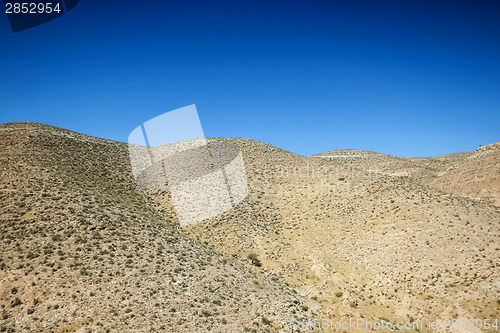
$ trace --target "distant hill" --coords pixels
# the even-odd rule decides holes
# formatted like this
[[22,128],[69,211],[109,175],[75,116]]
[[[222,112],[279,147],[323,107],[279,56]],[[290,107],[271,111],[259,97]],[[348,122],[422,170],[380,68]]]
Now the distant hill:
[[467,155],[465,159],[454,165],[447,170],[429,184],[446,192],[464,196],[477,200],[488,202],[500,207],[500,141],[493,144],[479,147],[477,151]]
[[419,158],[400,158],[388,155],[363,150],[345,149],[335,150],[311,156],[313,157],[324,158],[338,164],[347,164],[352,167],[357,167],[364,170],[398,176],[406,176],[418,183],[442,190],[448,193],[486,202],[500,207],[500,142],[479,147],[477,151],[456,153],[433,157]]

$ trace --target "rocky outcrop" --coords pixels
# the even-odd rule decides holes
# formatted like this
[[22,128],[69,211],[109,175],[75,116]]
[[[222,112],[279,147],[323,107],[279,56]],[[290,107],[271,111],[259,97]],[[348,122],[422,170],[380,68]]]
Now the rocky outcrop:
[[478,152],[483,151],[493,150],[500,149],[500,142],[495,142],[497,143],[494,143],[486,145],[482,145],[477,148],[477,150]]

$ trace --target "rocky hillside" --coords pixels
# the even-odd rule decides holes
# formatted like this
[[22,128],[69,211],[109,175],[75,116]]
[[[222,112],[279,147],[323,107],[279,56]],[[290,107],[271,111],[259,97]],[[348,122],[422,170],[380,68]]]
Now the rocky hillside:
[[273,332],[281,330],[283,321],[311,316],[300,297],[280,282],[266,277],[261,271],[243,266],[230,256],[220,254],[206,245],[187,237],[146,194],[137,188],[132,177],[126,144],[92,137],[36,123],[13,123],[0,125],[0,272],[0,332]]

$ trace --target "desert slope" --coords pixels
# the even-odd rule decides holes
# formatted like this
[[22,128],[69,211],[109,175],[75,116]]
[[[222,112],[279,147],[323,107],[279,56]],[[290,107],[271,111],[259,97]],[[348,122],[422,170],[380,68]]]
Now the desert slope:
[[[450,185],[465,171],[481,166],[485,177],[490,177],[491,166],[499,166],[495,154],[482,151],[427,158],[399,158],[372,152],[347,150],[329,152],[317,157],[300,156],[264,143],[247,139],[211,138],[208,142],[229,141],[241,147],[250,193],[240,204],[225,213],[184,229],[179,227],[168,190],[139,190],[132,177],[126,145],[36,123],[0,124],[0,193],[3,205],[0,209],[1,242],[0,281],[1,327],[13,331],[78,331],[257,332],[290,331],[281,323],[291,319],[326,318],[338,321],[365,318],[373,321],[383,318],[392,321],[423,321],[439,319],[494,318],[500,317],[500,209],[487,201],[468,198],[460,191],[442,187],[440,182]],[[246,256],[257,253],[263,265],[255,266]]]
[[497,302],[500,294],[499,244],[500,209],[491,205],[447,194],[424,183],[428,179],[433,179],[456,163],[460,163],[466,156],[441,157],[431,161],[398,158],[375,153],[346,150],[330,152],[319,157],[300,156],[277,150],[271,154],[267,145],[244,139],[233,139],[242,148],[251,190],[248,199],[235,209],[189,229],[192,235],[215,246],[219,250],[237,257],[244,263],[246,253],[257,252],[263,263],[262,270],[291,286],[310,299],[307,304],[325,318],[366,318],[374,320],[381,317],[396,321],[498,317],[500,308]]
[[0,194],[2,202],[0,210],[0,278],[1,330],[11,332],[88,332],[120,331],[125,332],[237,332],[250,331],[267,332],[278,331],[282,321],[309,315],[300,305],[302,301],[286,287],[238,264],[234,261],[185,236],[144,193],[138,190],[132,178],[125,144],[92,137],[36,123],[0,124]]

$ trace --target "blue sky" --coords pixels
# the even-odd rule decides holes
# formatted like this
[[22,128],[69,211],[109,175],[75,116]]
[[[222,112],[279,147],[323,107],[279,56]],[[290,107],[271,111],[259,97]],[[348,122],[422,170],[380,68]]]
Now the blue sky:
[[12,34],[6,14],[0,14],[0,122],[33,121],[45,123],[104,138],[124,141],[136,126],[164,112],[192,104],[196,104],[206,136],[245,137],[270,143],[297,153],[307,155],[340,148],[366,149],[398,156],[431,156],[475,149],[480,145],[500,140],[500,0],[446,0],[408,0],[200,1],[129,1],[81,0],[77,7],[62,17],[32,29]]

